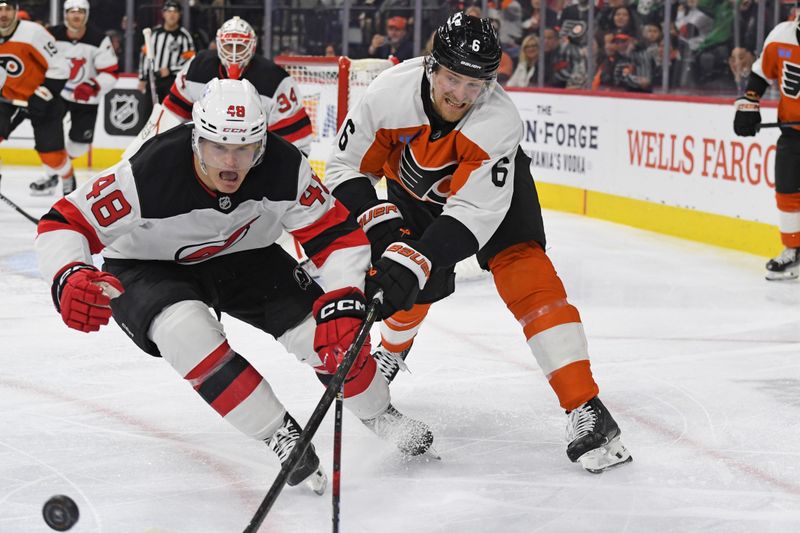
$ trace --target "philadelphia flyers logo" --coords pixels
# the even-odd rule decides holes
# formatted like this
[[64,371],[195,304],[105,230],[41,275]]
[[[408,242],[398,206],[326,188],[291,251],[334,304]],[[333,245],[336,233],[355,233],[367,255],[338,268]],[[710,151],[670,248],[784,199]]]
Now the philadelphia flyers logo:
[[453,174],[457,168],[457,163],[453,162],[434,168],[426,168],[419,164],[415,158],[410,144],[405,145],[400,162],[400,180],[406,190],[419,199],[437,204],[444,205],[451,192],[450,185]]
[[786,96],[795,99],[797,99],[800,94],[800,65],[785,61],[783,63],[783,70],[781,78],[781,92]]
[[6,54],[0,54],[0,67],[4,68],[7,72],[8,76],[13,77],[19,77],[23,75],[25,69],[24,64],[19,58],[14,55]]
[[184,264],[190,264],[200,262],[208,259],[220,253],[234,245],[243,239],[249,231],[250,227],[259,217],[256,217],[237,230],[233,232],[230,236],[223,240],[190,245],[180,248],[175,255],[175,261]]

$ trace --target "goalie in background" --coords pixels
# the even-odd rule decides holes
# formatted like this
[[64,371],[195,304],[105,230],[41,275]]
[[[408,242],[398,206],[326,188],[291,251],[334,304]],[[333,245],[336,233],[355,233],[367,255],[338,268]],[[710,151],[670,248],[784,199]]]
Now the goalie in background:
[[[176,127],[146,143],[134,157],[105,170],[59,201],[39,221],[36,249],[43,278],[51,283],[53,303],[68,327],[85,332],[96,331],[112,317],[137,346],[152,356],[162,357],[221,416],[244,434],[266,443],[282,462],[288,460],[302,429],[278,399],[266,379],[229,342],[219,317],[223,312],[268,334],[325,378],[333,374],[366,317],[366,305],[362,289],[370,255],[368,240],[342,204],[331,197],[297,148],[266,130],[266,114],[252,85],[244,80],[212,80],[193,110],[193,123]],[[391,406],[388,385],[377,369],[366,341],[344,383],[345,406],[378,434],[411,456],[426,452],[434,439],[427,425],[402,415]],[[284,230],[293,234],[318,269],[327,293],[299,268],[296,261],[275,242]],[[306,480],[321,495],[326,481],[312,446],[287,480],[291,486]],[[92,254],[103,253],[104,272],[92,266]],[[318,383],[309,381],[311,398],[319,393]]]
[[75,189],[75,180],[72,164],[65,148],[62,118],[64,113],[65,105],[60,93],[69,76],[69,66],[56,45],[54,38],[40,24],[16,18],[18,7],[16,1],[0,0],[0,54],[3,62],[0,71],[0,94],[7,99],[17,99],[27,101],[26,109],[0,102],[0,143],[9,137],[14,130],[26,119],[30,120],[34,135],[34,148],[38,153],[45,170],[45,177],[30,184],[31,194],[53,194],[60,182],[65,195]]
[[70,117],[71,126],[66,139],[66,149],[69,156],[73,160],[87,153],[93,140],[99,105],[102,96],[113,88],[118,77],[118,63],[110,38],[93,26],[88,24],[90,9],[89,0],[65,0],[64,5],[64,23],[51,28],[58,50],[69,62],[70,76],[61,94],[66,104],[66,110]]
[[[599,389],[592,375],[584,330],[577,309],[567,302],[565,289],[545,251],[545,235],[536,189],[530,171],[530,161],[519,145],[523,137],[523,125],[518,110],[495,79],[502,52],[491,21],[456,13],[437,29],[430,56],[411,59],[385,71],[373,81],[362,100],[348,113],[326,167],[326,184],[357,218],[371,240],[373,265],[366,280],[367,295],[383,289],[381,345],[374,355],[389,382],[396,376],[432,303],[454,292],[454,264],[476,253],[480,266],[491,271],[498,293],[521,326],[527,343],[568,417],[567,457],[593,473],[632,460],[620,439],[620,429],[598,397]],[[378,199],[374,185],[385,176],[388,200]]]
[[[800,31],[800,16],[795,20],[779,23],[767,36],[761,53],[752,66],[744,93],[735,103],[734,132],[740,136],[753,136],[758,132],[761,119],[759,102],[771,83],[776,80],[780,94],[778,109],[778,122],[800,121],[800,69],[797,65],[800,57],[800,49],[797,36]],[[800,169],[800,126],[781,127],[781,134],[777,141],[774,172],[780,239],[784,249],[780,254],[766,263],[766,280],[796,280],[800,271]]]

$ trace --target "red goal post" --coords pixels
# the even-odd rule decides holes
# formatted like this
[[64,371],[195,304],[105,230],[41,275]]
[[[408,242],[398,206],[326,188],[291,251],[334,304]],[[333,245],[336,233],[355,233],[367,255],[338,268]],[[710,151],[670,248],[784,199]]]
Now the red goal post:
[[326,162],[337,132],[349,110],[363,95],[370,83],[382,72],[394,64],[391,60],[379,59],[351,59],[345,56],[298,56],[278,55],[273,60],[285,69],[296,81],[300,90],[303,104],[312,123],[312,140],[309,157],[312,166],[319,177],[324,179]]

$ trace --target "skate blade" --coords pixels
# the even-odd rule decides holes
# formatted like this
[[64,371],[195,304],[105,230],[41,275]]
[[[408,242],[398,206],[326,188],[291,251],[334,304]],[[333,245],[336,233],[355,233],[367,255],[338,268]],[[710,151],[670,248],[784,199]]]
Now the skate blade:
[[320,467],[303,482],[316,494],[322,496],[325,492],[327,485],[327,476]]
[[780,272],[767,271],[769,272],[765,275],[765,279],[769,281],[789,281],[798,279],[798,275],[800,274],[800,269],[793,269]]
[[437,450],[431,444],[426,451],[421,457],[426,458],[437,460],[441,461],[441,457]]
[[39,197],[49,196],[53,196],[55,193],[55,188],[51,188],[53,189],[43,190],[38,190],[30,189],[30,196]]
[[618,437],[605,445],[587,452],[577,459],[583,468],[587,471],[594,474],[602,474],[605,470],[631,462],[633,459],[629,451],[627,450]]

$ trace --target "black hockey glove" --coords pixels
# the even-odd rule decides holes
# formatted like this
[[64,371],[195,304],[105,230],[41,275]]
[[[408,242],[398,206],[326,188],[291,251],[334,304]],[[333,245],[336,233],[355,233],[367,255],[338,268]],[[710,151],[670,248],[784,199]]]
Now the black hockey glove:
[[432,271],[432,265],[427,255],[419,250],[419,243],[413,242],[395,242],[389,245],[383,253],[381,258],[375,262],[368,272],[365,284],[365,293],[369,302],[379,290],[383,290],[383,301],[378,309],[381,320],[387,318],[399,310],[409,310],[415,303],[418,293],[425,285]]
[[395,204],[382,200],[376,200],[367,206],[358,217],[358,222],[366,234],[370,242],[371,250],[371,261],[374,263],[378,261],[383,253],[390,244],[399,240],[405,240],[410,236],[410,232],[404,225],[403,217]]
[[46,118],[48,108],[54,97],[51,91],[45,86],[41,84],[28,99],[28,113],[31,118]]
[[736,110],[733,127],[736,135],[743,136],[755,136],[759,129],[761,122],[760,107],[758,99],[750,95],[745,95],[736,100],[734,104]]

